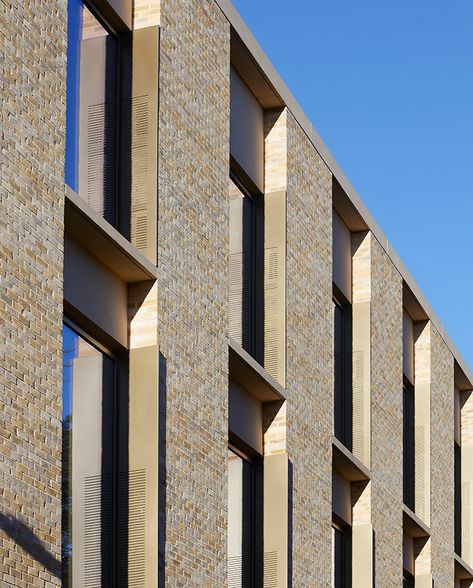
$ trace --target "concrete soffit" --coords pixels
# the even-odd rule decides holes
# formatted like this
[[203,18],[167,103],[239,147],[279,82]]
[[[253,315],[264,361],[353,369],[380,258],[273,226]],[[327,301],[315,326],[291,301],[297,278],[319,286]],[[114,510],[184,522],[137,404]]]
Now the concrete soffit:
[[266,55],[230,0],[214,0],[232,26],[232,62],[261,103],[264,108],[284,106],[288,108],[331,172],[340,188],[348,197],[343,206],[350,208],[350,212],[359,230],[369,229],[388,255],[420,307],[433,324],[445,342],[468,383],[468,388],[473,388],[473,373],[449,336],[433,309],[420,290],[414,279],[390,244],[387,238],[375,220],[304,112]]
[[455,574],[457,579],[464,580],[469,580],[473,579],[473,569],[461,558],[456,554],[454,555],[455,561]]
[[65,213],[65,230],[69,234],[123,280],[128,283],[157,279],[157,268],[150,261],[71,189],[66,186]]

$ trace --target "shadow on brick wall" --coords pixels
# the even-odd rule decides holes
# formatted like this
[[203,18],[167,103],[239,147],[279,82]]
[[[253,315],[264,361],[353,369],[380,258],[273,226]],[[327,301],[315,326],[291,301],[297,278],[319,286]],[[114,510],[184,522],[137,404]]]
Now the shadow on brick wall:
[[27,553],[47,569],[54,577],[61,578],[61,564],[46,548],[44,544],[32,531],[28,526],[14,517],[0,513],[0,528],[4,533]]

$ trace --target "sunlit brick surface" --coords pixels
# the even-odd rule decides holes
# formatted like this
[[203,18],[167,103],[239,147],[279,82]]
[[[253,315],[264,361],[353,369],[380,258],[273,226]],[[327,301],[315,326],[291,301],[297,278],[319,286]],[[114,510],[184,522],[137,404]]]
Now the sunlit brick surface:
[[60,497],[61,479],[61,359],[64,166],[66,52],[66,2],[17,0],[0,4],[0,66],[1,92],[0,129],[2,149],[0,159],[0,583],[2,587],[51,587],[60,585],[60,533],[61,511]]

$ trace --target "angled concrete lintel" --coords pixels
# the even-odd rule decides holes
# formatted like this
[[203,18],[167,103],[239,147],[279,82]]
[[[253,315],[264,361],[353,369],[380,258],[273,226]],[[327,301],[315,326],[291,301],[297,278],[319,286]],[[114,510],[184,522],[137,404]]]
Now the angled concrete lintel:
[[430,528],[409,508],[405,505],[403,505],[403,523],[404,529],[408,535],[414,538],[426,537],[430,537]]
[[338,471],[345,479],[351,482],[360,481],[366,481],[370,480],[370,471],[363,463],[354,456],[352,452],[341,443],[336,437],[332,437],[332,461],[334,469]]
[[74,191],[67,187],[66,194],[65,219],[65,230],[77,241],[110,269],[125,281],[129,283],[157,279],[157,267],[150,261],[113,227],[90,207],[87,202],[81,198]]
[[466,579],[473,579],[473,570],[461,557],[454,553],[455,567],[455,574],[456,578],[461,580]]
[[286,396],[286,391],[263,367],[240,346],[230,338],[229,343],[229,374],[256,398],[262,402],[285,400]]

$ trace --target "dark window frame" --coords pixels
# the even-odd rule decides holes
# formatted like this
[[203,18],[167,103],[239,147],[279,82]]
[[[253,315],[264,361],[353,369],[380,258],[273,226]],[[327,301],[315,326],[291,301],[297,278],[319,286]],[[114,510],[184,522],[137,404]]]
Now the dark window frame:
[[405,569],[403,569],[403,588],[414,588],[415,583],[414,585],[415,580],[414,576],[408,571]]
[[[100,337],[95,333],[93,327],[90,331],[84,329],[79,322],[74,321],[69,315],[63,315],[63,324],[104,356],[112,361],[113,369],[111,378],[112,416],[111,424],[112,430],[111,448],[112,456],[112,521],[111,526],[112,538],[111,555],[112,559],[111,570],[113,586],[118,582],[122,572],[120,568],[124,564],[120,562],[119,545],[121,531],[118,527],[120,518],[119,493],[120,473],[120,450],[125,449],[120,442],[120,429],[123,419],[121,406],[122,402],[120,397],[128,387],[128,351],[117,344],[115,349],[103,343]],[[68,586],[63,577],[63,585]],[[72,560],[74,556],[74,548],[73,547]]]
[[413,511],[415,508],[415,387],[405,377],[403,388],[403,500],[405,505]]
[[335,574],[333,581],[334,588],[350,588],[352,584],[352,527],[335,514],[332,514],[332,528],[335,532],[334,558],[333,567]]
[[262,584],[263,528],[263,456],[242,441],[232,433],[229,437],[228,449],[240,458],[250,469],[249,479],[251,487],[248,495],[250,503],[247,507],[243,509],[243,514],[249,527],[245,530],[245,521],[242,521],[242,533],[249,545],[245,548],[242,544],[242,555],[248,557],[247,575],[244,577],[243,588],[257,588]]
[[249,302],[251,308],[248,341],[249,345],[243,345],[245,328],[242,324],[242,347],[255,359],[262,365],[263,361],[264,345],[262,336],[264,321],[264,262],[258,258],[264,255],[264,196],[235,161],[231,158],[229,178],[240,191],[251,203],[251,263],[250,295]]
[[[111,24],[114,20],[112,10],[107,11],[107,2],[100,2],[100,8],[97,2],[90,0],[77,0],[89,11],[103,29],[113,38],[116,45],[116,74],[114,86],[115,111],[114,124],[115,144],[113,150],[113,185],[112,210],[104,219],[112,226],[121,232],[121,227],[123,223],[121,206],[120,189],[121,148],[123,127],[122,116],[122,104],[123,86],[125,79],[124,73],[125,53],[130,48],[127,48],[127,36],[131,31],[120,29]],[[76,139],[77,145],[77,160],[74,164],[77,168],[76,172],[78,183],[80,174],[79,165],[80,139],[80,130],[78,126]],[[80,96],[80,86],[81,80],[78,76],[79,83],[76,91]],[[80,72],[80,57],[77,66]],[[66,173],[65,169],[65,181],[67,185]],[[79,110],[81,104],[78,102]]]
[[[352,306],[334,284],[333,287],[334,291],[332,299],[334,307],[333,322],[334,384],[333,388],[334,424],[334,436],[351,451],[353,444],[353,392],[352,369]],[[340,316],[340,325],[341,333],[340,350],[337,354],[337,312]]]
[[455,552],[460,558],[462,555],[462,509],[461,470],[461,466],[462,454],[461,445],[454,441],[454,506],[455,528]]

